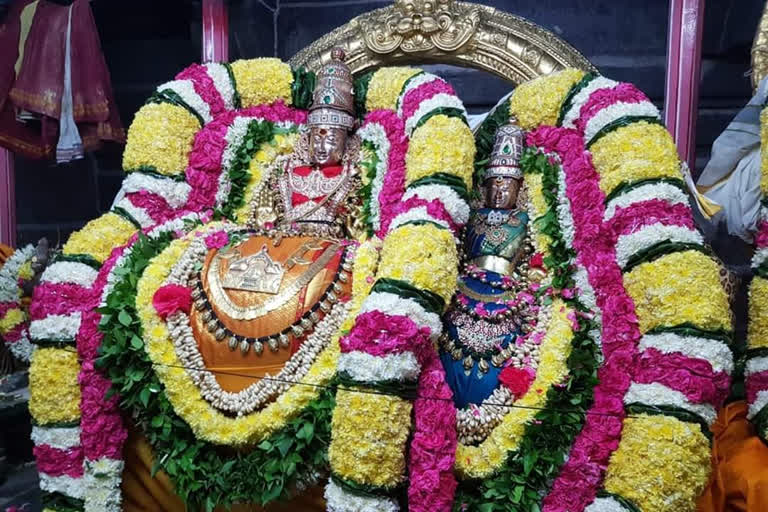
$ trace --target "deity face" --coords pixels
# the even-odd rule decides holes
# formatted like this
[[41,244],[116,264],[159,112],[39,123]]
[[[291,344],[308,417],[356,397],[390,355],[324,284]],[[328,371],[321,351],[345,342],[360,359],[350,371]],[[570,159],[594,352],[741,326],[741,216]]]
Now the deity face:
[[344,128],[333,127],[313,126],[310,131],[310,141],[309,154],[311,163],[318,165],[337,165],[341,163],[346,145],[347,133]]
[[519,191],[522,183],[521,179],[506,177],[493,177],[485,180],[484,184],[485,194],[485,206],[490,208],[499,209],[513,209],[516,205]]

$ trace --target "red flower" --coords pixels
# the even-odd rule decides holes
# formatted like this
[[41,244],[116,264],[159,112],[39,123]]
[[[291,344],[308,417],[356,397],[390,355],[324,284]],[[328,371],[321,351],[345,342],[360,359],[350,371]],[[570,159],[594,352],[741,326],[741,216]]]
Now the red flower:
[[227,233],[223,231],[218,231],[209,235],[205,238],[205,242],[208,249],[220,249],[225,246],[229,243],[229,238]]
[[529,370],[508,366],[502,370],[499,376],[499,381],[512,392],[516,399],[524,395],[528,390],[533,380],[533,373]]
[[534,254],[531,258],[529,262],[529,266],[532,268],[539,268],[543,269],[544,267],[543,258],[543,254],[540,252]]
[[155,293],[153,297],[153,305],[160,317],[164,320],[170,315],[180,311],[189,313],[191,306],[191,290],[183,286],[171,284],[160,287]]

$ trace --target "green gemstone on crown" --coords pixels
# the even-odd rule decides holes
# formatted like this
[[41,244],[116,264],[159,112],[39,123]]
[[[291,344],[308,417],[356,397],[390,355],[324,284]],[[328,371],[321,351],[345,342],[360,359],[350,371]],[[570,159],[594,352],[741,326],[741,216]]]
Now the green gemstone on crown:
[[324,95],[323,102],[326,104],[330,104],[332,99],[330,95],[326,95],[325,97]]

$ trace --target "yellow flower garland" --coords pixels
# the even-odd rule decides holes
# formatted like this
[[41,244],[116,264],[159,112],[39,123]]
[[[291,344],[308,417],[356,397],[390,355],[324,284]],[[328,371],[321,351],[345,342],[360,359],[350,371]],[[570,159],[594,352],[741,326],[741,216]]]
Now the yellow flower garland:
[[292,100],[291,88],[293,83],[293,74],[289,65],[276,58],[257,58],[253,59],[235,61],[231,65],[241,102],[243,108],[264,104],[272,103],[278,100],[283,100],[286,104],[290,104]]
[[34,276],[34,272],[32,268],[32,261],[30,260],[22,264],[18,271],[18,278],[25,280],[31,280]]
[[625,287],[634,302],[642,333],[658,327],[667,327],[687,323],[691,323],[702,329],[713,330],[724,329],[728,331],[732,330],[730,309],[727,295],[719,279],[719,268],[717,263],[710,257],[698,251],[690,250],[668,254],[652,261],[637,266],[624,276]]
[[697,424],[685,423],[671,416],[643,415],[625,419],[619,446],[610,459],[604,483],[605,490],[631,500],[640,510],[660,512],[696,511],[696,500],[707,483],[710,467],[710,450],[709,443]]
[[114,248],[127,242],[137,230],[133,224],[124,218],[114,213],[107,213],[89,222],[80,230],[72,234],[63,248],[63,253],[67,255],[82,254],[88,255],[103,263]]
[[80,369],[77,354],[73,348],[40,348],[34,352],[29,370],[30,390],[29,409],[32,416],[38,424],[43,425],[52,423],[77,421],[80,417],[80,388],[77,380]]
[[763,149],[761,152],[761,191],[764,196],[768,196],[768,150],[764,149],[768,147],[768,107],[762,111],[760,116],[761,136],[761,145]]
[[235,219],[240,224],[247,224],[250,220],[252,209],[252,205],[248,198],[254,197],[254,193],[262,184],[264,180],[268,178],[267,173],[268,167],[280,156],[290,154],[293,150],[296,143],[299,137],[298,133],[292,133],[288,134],[277,134],[270,143],[264,144],[256,153],[249,163],[249,173],[250,177],[244,193],[245,200],[243,205],[235,211]]
[[535,224],[535,220],[545,214],[548,210],[548,206],[542,191],[542,174],[527,174],[524,181],[533,211],[531,212],[531,217],[534,221],[527,226],[533,235],[532,238],[537,252],[540,252],[547,256],[550,253],[549,248],[552,242],[551,237],[537,229]]
[[333,439],[329,448],[328,455],[332,470],[344,479],[368,485],[391,488],[400,483],[404,474],[406,462],[406,444],[410,430],[412,403],[399,397],[380,394],[364,393],[357,390],[338,390],[336,397],[336,402],[332,422]]
[[[293,386],[262,410],[240,418],[231,418],[214,409],[201,395],[199,389],[190,378],[177,356],[166,325],[158,316],[152,304],[154,293],[163,283],[172,267],[190,243],[190,236],[175,241],[152,261],[139,281],[137,289],[136,305],[144,333],[145,348],[165,389],[165,393],[178,415],[188,423],[198,438],[221,445],[248,445],[260,442],[281,428],[319,395],[319,386],[325,385],[335,374],[339,350],[338,340],[343,331],[336,334],[324,351],[320,353],[302,381],[308,384]],[[352,308],[348,317],[354,318],[359,309]],[[358,276],[359,270],[353,267],[353,276]],[[215,225],[205,229],[215,229]]]
[[[439,228],[432,223],[418,225],[406,224],[393,231],[384,239],[379,266],[378,278],[389,278],[404,281],[420,289],[428,290],[441,296],[447,305],[455,291],[458,269],[458,257],[455,240],[449,230]],[[402,257],[407,254],[407,258]]]
[[605,135],[592,145],[590,149],[594,166],[600,175],[600,189],[607,194],[623,183],[653,178],[681,178],[679,157],[673,140],[664,126],[641,121],[617,129]]
[[461,119],[440,114],[431,117],[414,132],[409,144],[406,156],[406,186],[419,179],[440,172],[448,172],[461,178],[470,190],[472,186],[472,176],[474,168],[475,147],[473,134],[467,125]]
[[542,125],[556,126],[561,106],[571,88],[585,75],[584,71],[572,68],[564,70],[537,78],[519,85],[514,91],[509,102],[510,113],[516,116],[521,127],[526,130],[532,130]]
[[755,276],[751,284],[749,291],[749,311],[748,336],[749,348],[759,348],[768,347],[768,280],[759,276]]
[[26,320],[26,315],[21,309],[15,308],[7,311],[4,316],[0,320],[0,334],[4,334],[12,329]]
[[524,433],[525,427],[546,404],[546,395],[550,387],[563,381],[568,375],[567,360],[570,354],[573,333],[568,315],[570,311],[559,298],[552,303],[552,318],[545,337],[540,346],[540,359],[535,379],[525,395],[514,403],[520,408],[512,408],[504,417],[502,421],[481,444],[474,446],[461,444],[457,446],[455,469],[462,478],[485,478],[494,473],[505,461],[509,453],[517,449]]
[[[353,270],[352,297],[351,311],[359,311],[365,298],[369,295],[371,289],[374,284],[379,262],[379,252],[382,246],[382,241],[378,237],[374,236],[366,240],[362,240],[356,251]],[[349,331],[354,324],[355,319],[355,315],[349,315],[341,327],[341,331]]]
[[201,127],[197,118],[181,106],[163,103],[159,104],[151,103],[143,106],[137,113],[128,131],[127,142],[123,157],[123,168],[127,171],[135,170],[144,167],[151,167],[157,172],[167,175],[180,175],[186,170],[188,154],[192,147],[194,136]]
[[413,76],[421,72],[419,68],[403,67],[385,67],[375,72],[369,83],[366,98],[366,108],[369,112],[378,109],[386,109],[395,110],[398,98],[406,81]]

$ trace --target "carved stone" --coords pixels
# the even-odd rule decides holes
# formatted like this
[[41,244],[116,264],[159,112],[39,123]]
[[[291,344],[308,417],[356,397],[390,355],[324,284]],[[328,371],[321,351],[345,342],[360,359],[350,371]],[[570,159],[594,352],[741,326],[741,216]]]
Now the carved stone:
[[758,26],[751,53],[752,57],[752,80],[753,90],[756,92],[757,87],[762,78],[768,75],[768,3],[767,3]]
[[295,55],[290,62],[293,67],[304,66],[314,71],[330,59],[331,50],[339,45],[347,54],[346,62],[355,75],[384,65],[442,63],[485,70],[512,82],[516,85],[566,67],[574,67],[594,71],[592,64],[574,48],[551,32],[523,18],[483,5],[452,0],[395,0],[394,5],[363,14],[317,40]]

